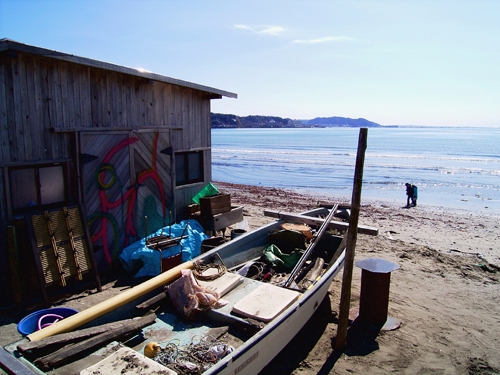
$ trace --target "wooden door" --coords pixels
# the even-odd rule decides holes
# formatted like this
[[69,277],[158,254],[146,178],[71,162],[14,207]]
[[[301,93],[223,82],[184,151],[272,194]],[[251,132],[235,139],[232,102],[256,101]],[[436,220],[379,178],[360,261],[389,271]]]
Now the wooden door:
[[[134,180],[137,186],[136,193],[136,226],[139,238],[145,237],[146,223],[145,217],[147,217],[147,229],[148,235],[153,233],[162,227],[169,224],[170,218],[174,222],[173,191],[172,181],[173,176],[171,167],[173,155],[172,149],[170,146],[170,135],[168,131],[160,132],[143,132],[135,133],[134,136],[138,138],[137,142],[133,144],[133,162]],[[172,216],[168,213],[172,211]]]
[[150,233],[160,228],[163,223],[168,223],[168,214],[172,199],[171,156],[167,154],[170,143],[169,131],[150,132],[90,133],[80,133],[80,157],[83,198],[96,259],[100,271],[108,269],[118,262],[118,256],[125,247],[145,236],[144,216],[148,216],[148,232]]

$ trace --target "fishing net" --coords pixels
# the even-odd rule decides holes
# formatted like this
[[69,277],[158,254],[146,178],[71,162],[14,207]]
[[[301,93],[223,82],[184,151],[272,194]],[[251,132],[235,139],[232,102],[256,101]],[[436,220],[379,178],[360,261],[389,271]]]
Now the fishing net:
[[185,346],[181,345],[178,341],[170,341],[153,359],[153,360],[175,371],[179,374],[201,374],[211,367],[235,349],[224,340],[219,340],[208,334],[203,336],[197,336],[193,337],[191,343]]

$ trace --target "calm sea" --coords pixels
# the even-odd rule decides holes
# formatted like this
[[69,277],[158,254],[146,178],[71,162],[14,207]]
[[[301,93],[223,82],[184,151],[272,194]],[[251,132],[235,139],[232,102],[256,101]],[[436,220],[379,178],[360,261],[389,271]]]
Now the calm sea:
[[[411,182],[419,187],[418,204],[467,209],[477,213],[500,213],[500,128],[437,128],[369,128],[368,133],[368,145],[365,157],[362,196],[363,202],[375,200],[406,203],[405,182]],[[359,129],[354,128],[315,128],[311,129],[212,129],[212,140],[213,180],[225,182],[286,188],[317,193],[328,198],[339,196],[351,198]]]

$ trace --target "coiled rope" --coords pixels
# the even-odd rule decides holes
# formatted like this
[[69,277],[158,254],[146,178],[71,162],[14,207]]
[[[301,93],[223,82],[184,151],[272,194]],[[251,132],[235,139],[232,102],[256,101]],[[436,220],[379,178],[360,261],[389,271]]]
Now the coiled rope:
[[[226,273],[227,269],[218,253],[214,254],[219,258],[220,264],[214,262],[209,264],[205,264],[197,263],[194,265],[193,274],[195,278],[203,281],[211,281],[216,279],[220,277]],[[208,275],[203,275],[204,272],[211,268],[215,268],[218,272],[216,274]]]

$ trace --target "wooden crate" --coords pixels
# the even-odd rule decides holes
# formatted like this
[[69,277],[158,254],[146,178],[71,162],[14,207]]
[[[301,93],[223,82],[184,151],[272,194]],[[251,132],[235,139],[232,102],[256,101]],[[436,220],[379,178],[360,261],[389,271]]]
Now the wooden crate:
[[200,198],[200,206],[201,214],[207,216],[213,216],[217,214],[227,212],[231,210],[231,203],[230,194],[218,194],[214,196]]

